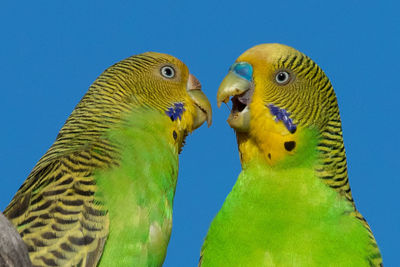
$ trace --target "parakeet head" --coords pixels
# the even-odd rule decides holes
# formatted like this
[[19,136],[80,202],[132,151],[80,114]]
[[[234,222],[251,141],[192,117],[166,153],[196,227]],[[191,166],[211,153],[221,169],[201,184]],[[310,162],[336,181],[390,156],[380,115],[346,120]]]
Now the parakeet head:
[[103,87],[104,93],[109,94],[109,99],[115,101],[121,101],[133,107],[143,106],[158,110],[171,118],[171,120],[179,122],[184,121],[186,130],[189,132],[201,126],[206,120],[209,126],[211,123],[211,106],[207,98],[201,90],[201,84],[194,75],[190,74],[186,65],[175,57],[165,54],[153,52],[149,52],[133,56],[119,62],[107,69],[95,82],[93,86],[100,85]]
[[[329,80],[321,69],[308,57],[302,53],[288,46],[279,44],[263,44],[253,47],[242,54],[230,68],[229,72],[221,84],[217,96],[218,106],[232,98],[232,110],[227,122],[236,131],[242,163],[246,162],[253,158],[261,157],[272,166],[287,159],[295,157],[297,152],[303,148],[311,147],[316,150],[322,135],[331,133],[331,138],[338,139],[342,145],[340,118],[335,94]],[[317,138],[310,138],[315,132]]]
[[[140,125],[133,125],[136,118],[147,116],[149,119],[146,127],[151,127],[156,123],[168,123],[165,127],[173,145],[180,151],[188,133],[199,127],[206,121],[210,126],[212,114],[211,106],[206,96],[201,90],[200,82],[191,74],[185,64],[176,58],[170,55],[152,52],[148,52],[127,58],[113,65],[104,71],[93,83],[85,95],[73,111],[60,131],[56,141],[51,150],[60,151],[59,147],[68,142],[67,152],[88,145],[86,140],[90,140],[107,135],[111,129],[138,127]],[[70,145],[72,140],[75,145]]]

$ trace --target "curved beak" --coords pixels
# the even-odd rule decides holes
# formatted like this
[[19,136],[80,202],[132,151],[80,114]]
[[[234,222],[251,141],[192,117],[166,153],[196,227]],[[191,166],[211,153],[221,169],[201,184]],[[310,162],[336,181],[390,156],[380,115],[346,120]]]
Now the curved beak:
[[222,102],[227,103],[232,96],[232,109],[227,121],[230,126],[239,132],[246,132],[249,130],[250,120],[250,111],[248,106],[250,102],[254,89],[253,82],[249,80],[242,77],[233,71],[231,70],[222,82],[217,93],[217,103],[219,108]]
[[189,74],[187,85],[187,92],[194,102],[196,107],[196,113],[194,118],[194,122],[193,129],[200,127],[206,120],[209,128],[212,121],[212,110],[211,105],[208,99],[205,94],[201,90],[201,85],[197,78],[193,74]]

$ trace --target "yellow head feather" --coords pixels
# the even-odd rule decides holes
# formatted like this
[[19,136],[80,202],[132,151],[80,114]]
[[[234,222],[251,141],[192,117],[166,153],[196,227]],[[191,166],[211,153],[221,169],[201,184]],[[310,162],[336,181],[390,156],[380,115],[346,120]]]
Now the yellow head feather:
[[[245,62],[251,65],[253,70],[253,93],[249,106],[251,117],[249,130],[244,133],[239,131],[237,135],[242,162],[245,163],[251,159],[263,157],[271,166],[284,159],[289,155],[293,155],[297,148],[299,135],[304,127],[315,127],[319,130],[324,130],[331,115],[340,120],[335,96],[328,79],[319,67],[310,59],[300,52],[290,47],[279,44],[261,44],[248,50],[239,57],[235,62]],[[271,113],[269,106],[271,104],[290,113],[290,117],[297,128],[297,132],[291,133],[282,121],[277,121],[275,115]],[[281,71],[289,74],[288,80],[280,85],[275,78]]]

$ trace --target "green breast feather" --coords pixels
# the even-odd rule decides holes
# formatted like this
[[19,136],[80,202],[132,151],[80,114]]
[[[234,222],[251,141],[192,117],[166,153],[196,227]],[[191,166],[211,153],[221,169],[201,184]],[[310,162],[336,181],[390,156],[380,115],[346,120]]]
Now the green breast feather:
[[172,207],[178,168],[178,153],[173,141],[170,119],[162,113],[155,114],[143,112],[135,115],[125,126],[113,131],[108,134],[111,141],[121,146],[122,150],[119,166],[111,170],[96,173],[95,177],[98,185],[98,198],[102,200],[108,209],[110,222],[109,234],[99,266],[124,266],[135,263],[136,266],[160,266],[163,262],[171,231],[172,221]]
[[213,222],[202,250],[201,266],[329,266],[360,266],[368,266],[369,248],[370,239],[367,230],[357,218],[349,214],[355,210],[350,202],[326,185],[316,176],[312,165],[315,160],[315,151],[309,146],[298,151],[296,158],[301,156],[303,165],[293,168],[286,168],[294,163],[289,161],[279,166],[271,167],[256,160],[245,166],[232,191],[228,196],[221,210]]

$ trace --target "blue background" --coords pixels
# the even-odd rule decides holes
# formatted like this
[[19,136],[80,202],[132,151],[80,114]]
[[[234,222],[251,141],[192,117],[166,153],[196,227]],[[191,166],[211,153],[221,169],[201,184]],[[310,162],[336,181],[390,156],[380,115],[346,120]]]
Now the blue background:
[[165,266],[197,266],[201,246],[209,225],[234,183],[241,169],[233,130],[225,122],[229,112],[226,107],[216,108],[216,94],[218,86],[231,64],[242,52],[259,43],[278,42],[292,46],[307,54],[323,68],[334,85],[340,106],[352,190],[357,206],[370,224],[381,249],[386,266],[395,266],[398,261],[399,219],[399,205],[398,189],[400,185],[399,164],[399,76],[400,20],[398,3],[386,1],[305,1],[162,1],[156,2],[134,1],[2,1],[0,5],[0,123],[0,168],[1,172],[0,209],[4,209],[38,160],[53,142],[60,128],[94,79],[106,68],[116,62],[131,55],[149,51],[169,53],[184,61],[201,82],[214,107],[214,122],[211,128],[203,126],[188,138],[180,160],[180,171],[174,206],[174,226]]

